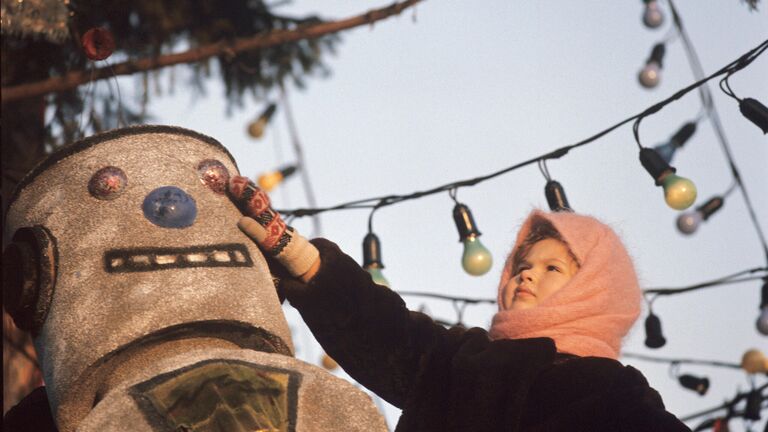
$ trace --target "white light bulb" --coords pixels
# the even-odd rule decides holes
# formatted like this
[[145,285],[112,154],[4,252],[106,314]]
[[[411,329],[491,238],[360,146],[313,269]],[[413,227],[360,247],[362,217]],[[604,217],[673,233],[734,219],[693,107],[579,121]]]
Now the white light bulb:
[[648,1],[645,6],[643,17],[643,22],[647,28],[657,28],[663,24],[664,17],[658,4],[657,1]]
[[652,88],[657,86],[660,80],[660,68],[658,63],[654,61],[650,61],[643,68],[640,72],[638,78],[641,85],[646,88]]
[[763,307],[760,315],[757,320],[756,325],[758,331],[762,334],[768,336],[768,306]]
[[697,229],[699,225],[703,218],[701,212],[696,211],[682,213],[677,219],[677,227],[680,232],[684,234],[689,235],[693,234]]

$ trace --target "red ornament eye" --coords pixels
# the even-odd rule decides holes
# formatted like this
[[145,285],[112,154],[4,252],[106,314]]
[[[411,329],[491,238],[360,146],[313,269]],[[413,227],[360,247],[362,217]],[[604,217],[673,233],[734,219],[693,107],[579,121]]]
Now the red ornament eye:
[[215,192],[221,194],[225,194],[227,189],[227,185],[230,177],[227,168],[222,163],[217,160],[211,159],[206,159],[199,163],[197,170],[201,182]]
[[88,189],[91,195],[98,199],[105,200],[111,200],[116,198],[123,193],[127,185],[127,176],[121,169],[113,166],[107,166],[97,171],[91,178],[88,184]]

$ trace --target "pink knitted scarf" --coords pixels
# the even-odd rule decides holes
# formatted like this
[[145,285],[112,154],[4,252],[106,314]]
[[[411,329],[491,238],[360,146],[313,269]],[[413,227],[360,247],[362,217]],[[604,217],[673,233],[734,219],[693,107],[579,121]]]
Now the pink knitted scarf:
[[558,351],[583,356],[618,358],[622,340],[636,320],[640,312],[641,293],[631,259],[618,237],[611,228],[592,217],[565,212],[551,213],[534,210],[527,218],[518,234],[514,248],[507,258],[499,286],[499,305],[502,309],[501,291],[511,277],[511,261],[515,251],[526,237],[535,218],[544,218],[554,225],[582,266],[566,285],[533,308],[521,310],[500,310],[493,318],[490,334],[491,339],[547,337],[554,339]]

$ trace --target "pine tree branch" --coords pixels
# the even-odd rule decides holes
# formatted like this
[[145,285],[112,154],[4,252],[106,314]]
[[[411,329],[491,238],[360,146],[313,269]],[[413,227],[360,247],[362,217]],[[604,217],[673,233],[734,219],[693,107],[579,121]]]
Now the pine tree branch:
[[1,98],[2,104],[41,95],[69,90],[86,83],[109,78],[113,76],[133,74],[139,72],[158,69],[173,65],[197,62],[219,55],[233,55],[240,52],[257,50],[305,39],[312,39],[382,20],[397,14],[423,0],[404,0],[379,9],[374,9],[360,15],[336,21],[303,25],[291,30],[277,30],[247,38],[243,38],[204,45],[184,52],[124,62],[110,66],[101,67],[92,71],[72,71],[63,76],[50,78],[45,80],[2,88]]

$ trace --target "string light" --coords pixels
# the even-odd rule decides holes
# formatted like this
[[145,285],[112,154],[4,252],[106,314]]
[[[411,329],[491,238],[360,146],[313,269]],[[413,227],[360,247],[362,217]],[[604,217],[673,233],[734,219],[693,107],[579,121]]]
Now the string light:
[[381,248],[379,239],[374,233],[370,232],[364,237],[363,244],[363,268],[371,274],[373,280],[376,284],[388,287],[390,286],[388,281],[383,275],[382,270],[384,267],[381,257]]
[[266,127],[276,110],[276,104],[272,103],[253,121],[249,124],[247,130],[249,135],[257,140],[263,136]]
[[[492,265],[493,261],[491,253],[479,240],[480,233],[470,210],[467,206],[456,201],[453,211],[453,216],[459,235],[459,240],[463,245],[463,252],[461,261],[463,269],[469,274],[475,276],[480,276],[488,272]],[[452,196],[455,202],[455,195]]]
[[323,212],[378,207],[392,205],[438,193],[449,191],[462,187],[473,186],[540,161],[559,158],[567,154],[571,150],[594,142],[626,124],[656,113],[674,101],[678,100],[691,91],[700,87],[708,81],[716,77],[741,70],[749,65],[768,48],[768,41],[764,41],[756,47],[748,51],[735,60],[727,64],[717,71],[679,90],[669,97],[647,108],[641,112],[619,122],[587,138],[573,144],[567,145],[541,155],[488,174],[473,178],[456,181],[429,189],[404,195],[390,195],[360,199],[327,207],[317,208],[278,209],[282,214],[296,217],[313,216]]
[[710,384],[709,378],[703,377],[699,377],[689,374],[679,375],[678,380],[683,387],[696,392],[702,397],[708,391]]
[[670,163],[676,151],[686,143],[696,131],[696,122],[688,122],[681,127],[667,142],[655,146],[654,149],[662,158],[665,162]]
[[287,165],[277,170],[266,173],[259,176],[257,181],[260,188],[268,192],[274,188],[296,172],[298,167],[295,165]]
[[639,73],[638,78],[640,84],[646,88],[653,88],[657,86],[660,80],[663,58],[665,54],[665,43],[657,43],[652,49],[651,53],[644,66]]
[[720,196],[716,196],[711,198],[703,204],[697,207],[694,211],[682,213],[678,216],[676,224],[679,231],[684,234],[689,235],[694,234],[701,222],[707,220],[724,205],[724,198]]
[[747,98],[741,99],[736,96],[730,86],[728,79],[731,74],[727,74],[720,82],[720,89],[726,94],[739,102],[739,109],[743,116],[760,128],[764,134],[768,134],[768,108],[758,100],[751,98]]
[[545,160],[540,160],[538,164],[541,171],[547,181],[545,188],[545,196],[550,210],[554,212],[565,211],[573,211],[568,202],[564,189],[560,183],[552,179],[547,168]]
[[761,312],[756,322],[756,327],[759,332],[764,335],[768,336],[768,275],[763,280],[763,284],[761,290],[761,297],[760,308]]
[[549,180],[545,186],[545,194],[550,210],[554,212],[567,211],[573,211],[569,204],[563,188],[561,184],[554,180]]
[[666,344],[666,340],[662,333],[662,328],[660,319],[650,310],[649,314],[645,321],[646,338],[644,342],[647,347],[655,349],[661,348]]
[[646,27],[653,29],[660,27],[664,21],[664,17],[662,12],[656,0],[642,0],[645,4],[642,19],[643,22]]
[[675,174],[676,169],[667,164],[655,150],[641,147],[640,154],[640,159],[641,163],[646,170],[654,179],[657,186],[662,186],[664,191],[665,199],[668,206],[677,210],[683,210],[691,206],[695,201],[697,194],[696,188],[693,182],[688,179]]
[[756,349],[750,349],[743,354],[740,367],[749,374],[768,373],[768,358],[760,351]]

